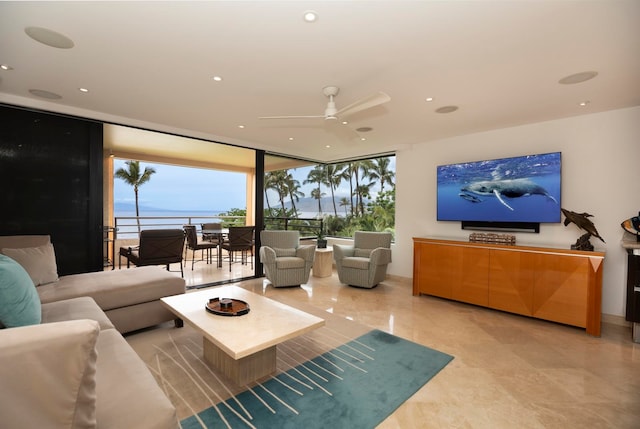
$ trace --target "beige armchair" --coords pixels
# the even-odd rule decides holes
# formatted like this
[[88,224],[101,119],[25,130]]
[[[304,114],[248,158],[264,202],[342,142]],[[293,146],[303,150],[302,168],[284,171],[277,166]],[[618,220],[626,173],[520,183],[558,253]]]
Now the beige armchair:
[[315,253],[315,245],[299,245],[299,231],[265,230],[261,232],[261,247],[259,252],[260,260],[264,265],[266,277],[271,282],[274,287],[281,287],[298,286],[308,282],[311,268],[313,264]]
[[353,246],[333,244],[335,262],[340,282],[353,286],[368,288],[372,288],[384,280],[386,276],[387,265],[391,262],[391,251],[390,246],[393,234],[385,232],[369,232],[357,231],[354,235],[354,242]]

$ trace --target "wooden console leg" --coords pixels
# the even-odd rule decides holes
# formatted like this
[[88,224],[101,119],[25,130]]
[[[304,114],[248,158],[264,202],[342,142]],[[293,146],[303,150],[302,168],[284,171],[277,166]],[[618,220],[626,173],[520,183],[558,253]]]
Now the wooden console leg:
[[185,325],[182,319],[178,318],[175,319],[174,320],[174,326],[177,328],[181,328]]

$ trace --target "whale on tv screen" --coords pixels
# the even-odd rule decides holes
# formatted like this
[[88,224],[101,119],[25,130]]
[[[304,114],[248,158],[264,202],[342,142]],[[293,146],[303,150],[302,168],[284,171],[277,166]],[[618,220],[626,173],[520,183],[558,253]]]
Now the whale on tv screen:
[[437,166],[437,220],[443,221],[523,222],[544,223],[556,223],[561,221],[561,152],[549,153]]

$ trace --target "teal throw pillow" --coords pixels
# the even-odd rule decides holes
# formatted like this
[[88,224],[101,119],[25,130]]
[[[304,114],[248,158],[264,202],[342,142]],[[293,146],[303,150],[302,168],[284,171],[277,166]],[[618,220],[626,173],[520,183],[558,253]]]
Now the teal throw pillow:
[[35,286],[29,275],[19,263],[8,257],[0,254],[0,323],[7,328],[21,326],[41,324],[41,303]]

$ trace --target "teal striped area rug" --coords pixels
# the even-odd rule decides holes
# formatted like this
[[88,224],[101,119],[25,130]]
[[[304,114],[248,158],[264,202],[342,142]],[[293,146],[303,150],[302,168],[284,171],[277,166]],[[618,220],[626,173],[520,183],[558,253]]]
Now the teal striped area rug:
[[235,396],[181,421],[182,429],[213,428],[374,428],[451,361],[452,357],[443,353],[374,329],[360,337],[290,369]]
[[326,320],[326,326],[277,345],[277,372],[245,387],[237,385],[203,361],[202,335],[187,325],[179,329],[165,326],[128,336],[127,340],[145,362],[175,407],[182,429],[203,428],[294,428],[298,429],[331,428],[374,428],[448,364],[454,357],[418,344],[337,316],[314,307],[295,302],[284,302]]

